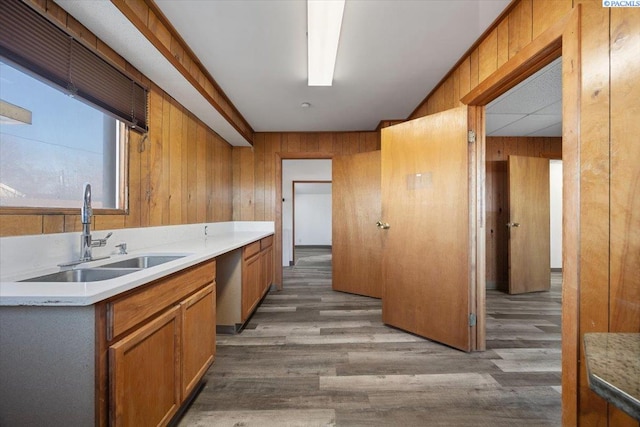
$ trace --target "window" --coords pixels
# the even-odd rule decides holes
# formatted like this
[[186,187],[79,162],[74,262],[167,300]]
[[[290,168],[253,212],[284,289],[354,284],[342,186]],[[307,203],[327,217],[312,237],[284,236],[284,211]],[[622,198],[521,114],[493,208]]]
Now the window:
[[126,132],[121,122],[97,109],[52,87],[4,62],[0,62],[0,100],[30,112],[31,124],[23,123],[19,120],[0,119],[0,207],[78,207],[84,182],[92,183],[92,203],[95,208],[121,208],[119,174],[119,157],[124,145]]
[[18,207],[59,208],[78,207],[84,182],[91,182],[94,207],[124,209],[125,183],[126,142],[130,129],[143,132],[147,131],[147,88],[68,33],[66,29],[47,19],[37,5],[19,0],[1,0],[0,5],[0,208]]

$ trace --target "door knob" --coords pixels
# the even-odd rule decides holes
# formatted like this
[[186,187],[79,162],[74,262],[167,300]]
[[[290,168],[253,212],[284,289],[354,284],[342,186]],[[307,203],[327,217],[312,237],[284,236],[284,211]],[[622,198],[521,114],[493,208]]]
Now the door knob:
[[519,223],[511,222],[507,223],[506,226],[510,228],[513,227],[519,227],[520,225]]
[[387,223],[380,221],[379,220],[376,224],[376,226],[380,229],[389,229],[390,227],[391,226]]

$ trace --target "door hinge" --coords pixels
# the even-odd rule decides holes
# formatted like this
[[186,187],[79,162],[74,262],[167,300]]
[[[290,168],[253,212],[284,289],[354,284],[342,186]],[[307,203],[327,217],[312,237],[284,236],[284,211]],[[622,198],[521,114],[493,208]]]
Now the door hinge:
[[468,133],[468,143],[475,143],[476,141],[476,135],[475,131],[471,130],[469,130]]
[[471,313],[469,316],[469,327],[476,326],[477,321],[476,314]]

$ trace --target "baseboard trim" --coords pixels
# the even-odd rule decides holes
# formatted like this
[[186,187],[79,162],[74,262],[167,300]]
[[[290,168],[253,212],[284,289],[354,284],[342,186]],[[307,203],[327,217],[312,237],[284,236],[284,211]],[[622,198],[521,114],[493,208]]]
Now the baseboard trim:
[[293,248],[308,249],[330,249],[333,247],[330,245],[297,245]]
[[563,271],[562,268],[551,268],[551,272],[561,272]]

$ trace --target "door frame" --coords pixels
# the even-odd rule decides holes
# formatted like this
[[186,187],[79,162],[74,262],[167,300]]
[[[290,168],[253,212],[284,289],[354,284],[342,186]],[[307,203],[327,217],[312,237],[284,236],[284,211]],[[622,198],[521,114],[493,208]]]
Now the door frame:
[[276,203],[275,206],[275,228],[274,251],[274,260],[276,267],[274,273],[274,281],[278,290],[283,290],[282,278],[283,276],[282,257],[283,240],[282,231],[282,160],[298,160],[305,159],[309,160],[322,159],[333,159],[334,153],[322,153],[316,152],[296,153],[276,152],[274,162],[276,183],[275,188]]
[[292,256],[295,265],[295,231],[296,227],[295,218],[295,188],[296,184],[330,184],[333,182],[330,180],[292,180],[292,220],[293,224],[292,229]]
[[[476,168],[475,182],[481,186],[477,188],[478,197],[474,206],[478,220],[475,239],[477,244],[476,273],[484,275],[484,266],[486,261],[484,212],[485,206],[485,170],[484,165],[485,151],[484,106],[505,92],[535,73],[558,57],[562,56],[563,132],[562,150],[563,168],[563,238],[562,365],[562,413],[563,425],[573,425],[577,424],[578,402],[578,378],[580,371],[577,364],[580,345],[579,327],[579,296],[580,192],[580,144],[581,56],[581,5],[578,4],[560,20],[531,42],[461,99],[462,104],[476,107],[477,122],[483,129],[477,129],[478,153],[477,160],[483,160]],[[482,280],[477,280],[478,349],[486,349],[486,289],[481,289]]]

